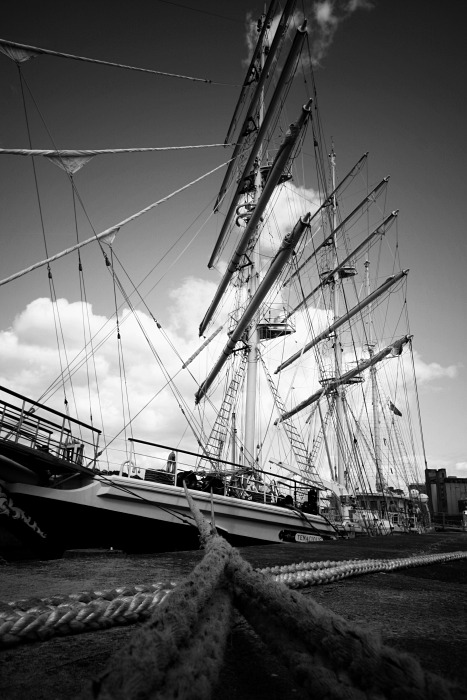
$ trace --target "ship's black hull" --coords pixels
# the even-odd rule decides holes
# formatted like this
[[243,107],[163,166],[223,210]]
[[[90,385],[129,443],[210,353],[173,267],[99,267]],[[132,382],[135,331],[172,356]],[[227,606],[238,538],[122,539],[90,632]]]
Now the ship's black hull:
[[[199,533],[196,527],[182,523],[174,524],[110,510],[101,510],[80,504],[57,501],[47,501],[26,495],[14,494],[14,507],[22,510],[28,519],[38,525],[41,535],[34,531],[20,519],[5,517],[0,521],[0,525],[21,541],[25,549],[36,556],[46,558],[56,558],[62,556],[66,550],[99,548],[121,550],[127,553],[151,553],[197,549],[200,545]],[[222,535],[234,546],[244,546],[268,543],[253,537],[245,537],[234,535],[218,528],[218,532]]]

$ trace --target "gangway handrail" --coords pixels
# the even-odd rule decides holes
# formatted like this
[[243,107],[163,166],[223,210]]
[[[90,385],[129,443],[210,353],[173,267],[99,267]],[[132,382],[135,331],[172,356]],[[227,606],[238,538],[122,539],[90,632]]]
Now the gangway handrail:
[[[48,419],[38,415],[30,413],[26,409],[26,416],[21,423],[31,425],[36,422],[47,423],[47,425],[53,426],[53,427],[66,432],[71,432],[70,428],[63,427],[59,424],[49,420]],[[6,407],[15,409],[19,413],[21,413],[21,407],[2,400],[0,398],[0,403]],[[42,428],[43,431],[47,430],[47,428]],[[9,417],[14,417],[10,415],[12,414],[8,414]]]
[[71,417],[64,413],[57,410],[51,408],[37,401],[35,401],[23,395],[6,388],[6,387],[0,385],[0,391],[3,391],[22,400],[23,401],[38,407],[55,415],[57,415],[77,425],[87,428],[87,429],[101,435],[102,431],[86,423],[75,418]]

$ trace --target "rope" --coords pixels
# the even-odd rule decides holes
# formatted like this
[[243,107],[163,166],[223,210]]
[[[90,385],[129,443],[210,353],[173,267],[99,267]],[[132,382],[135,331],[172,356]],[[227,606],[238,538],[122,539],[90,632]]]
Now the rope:
[[93,150],[54,150],[32,149],[10,149],[0,148],[0,155],[40,156],[51,158],[61,158],[102,155],[108,154],[137,153],[162,151],[177,150],[183,150],[231,146],[236,144],[229,143],[223,144],[210,144],[177,146],[155,147],[133,148],[105,149]]
[[467,558],[467,552],[458,551],[443,554],[419,555],[404,558],[386,559],[347,560],[343,561],[306,562],[278,567],[267,567],[258,571],[264,574],[272,575],[275,581],[283,583],[290,588],[300,588],[327,583],[358,575],[391,571],[404,568],[408,568]]
[[[215,535],[206,543],[206,554],[188,578],[183,581],[156,609],[150,621],[134,634],[129,643],[113,656],[107,668],[93,686],[91,697],[102,700],[113,699],[128,700],[155,697],[159,699],[180,697],[207,698],[219,674],[229,627],[231,608],[230,594],[226,587],[224,572],[232,547],[222,538]],[[179,694],[185,687],[185,695]]]
[[283,661],[297,681],[309,694],[331,699],[406,698],[413,700],[436,700],[465,697],[462,691],[443,679],[423,670],[415,658],[384,645],[378,635],[352,624],[313,601],[287,589],[279,583],[273,582],[262,573],[255,571],[234,551],[227,567],[227,572],[234,586],[235,604],[262,639]]
[[[85,631],[85,625],[98,630],[106,626],[146,620],[128,644],[113,656],[104,672],[93,684],[88,697],[106,700],[209,698],[218,680],[229,629],[233,603],[272,651],[284,662],[297,682],[311,695],[317,694],[327,700],[379,700],[401,698],[413,700],[460,700],[466,697],[462,689],[424,670],[415,658],[386,646],[377,634],[360,628],[287,587],[299,587],[331,582],[347,576],[467,558],[467,552],[415,556],[402,558],[312,562],[254,570],[205,520],[189,493],[185,490],[192,514],[198,526],[206,554],[189,576],[180,583],[128,587],[5,604],[0,609],[0,635],[5,646],[27,639],[46,639],[53,635]],[[48,618],[48,629],[40,628],[41,618]],[[12,619],[15,623],[3,634]]]
[[69,596],[54,596],[53,598],[33,599],[7,604],[0,603],[0,646],[9,647],[28,642],[44,641],[56,636],[65,636],[131,624],[148,619],[154,610],[174,589],[175,583],[158,583],[151,586],[136,586],[132,588],[119,588],[101,592],[85,592]]
[[[321,697],[330,699],[407,698],[414,700],[449,700],[462,697],[462,690],[434,675],[424,671],[416,659],[384,645],[377,634],[363,630],[284,586],[260,571],[255,572],[225,540],[214,534],[186,489],[186,494],[193,516],[199,527],[201,538],[206,544],[206,555],[190,577],[156,610],[154,616],[126,647],[117,653],[98,682],[94,684],[92,697],[104,700],[129,698],[209,698],[220,669],[214,666],[222,661],[211,653],[213,639],[225,645],[226,629],[220,630],[219,619],[213,616],[211,627],[206,616],[198,623],[199,613],[220,582],[224,592],[227,581],[236,606],[261,637],[286,664],[297,682],[311,694],[319,693]],[[181,669],[179,648],[190,646],[198,664]],[[193,628],[203,626],[203,645],[196,646],[200,635],[193,635]],[[180,695],[179,667],[185,679],[186,694]],[[195,694],[192,684],[196,679],[198,683]]]
[[[239,86],[223,83],[218,83],[209,79],[188,76],[180,74],[176,74],[122,64],[79,56],[32,46],[2,39],[0,39],[0,46],[6,47],[5,53],[11,58],[17,62],[21,62],[30,58],[37,54],[43,54],[97,64],[153,74],[157,75],[207,83],[217,85],[230,85],[234,87]],[[9,47],[22,50],[27,54],[23,57],[22,53],[8,52]]]
[[118,232],[121,227],[136,219],[161,204],[167,201],[176,195],[227,165],[231,161],[227,161],[164,197],[151,204],[120,222],[101,232],[42,261],[36,263],[0,281],[1,286],[30,272],[51,262],[63,257],[84,246]]
[[[156,584],[127,586],[98,591],[87,591],[66,595],[55,595],[51,597],[24,599],[9,603],[0,603],[0,647],[9,647],[24,643],[50,639],[55,636],[66,636],[145,621],[155,607],[177,586],[176,582],[160,582]],[[445,562],[467,557],[467,552],[458,551],[444,554],[422,555],[396,559],[377,559],[307,562],[259,569],[258,573],[268,576],[290,588],[302,588],[331,583],[348,577]]]

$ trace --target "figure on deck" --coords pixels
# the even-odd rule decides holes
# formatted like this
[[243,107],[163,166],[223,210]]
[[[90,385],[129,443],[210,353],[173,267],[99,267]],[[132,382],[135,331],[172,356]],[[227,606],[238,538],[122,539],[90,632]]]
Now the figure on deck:
[[166,472],[171,474],[175,474],[176,468],[176,456],[174,451],[171,451],[168,457],[166,468]]

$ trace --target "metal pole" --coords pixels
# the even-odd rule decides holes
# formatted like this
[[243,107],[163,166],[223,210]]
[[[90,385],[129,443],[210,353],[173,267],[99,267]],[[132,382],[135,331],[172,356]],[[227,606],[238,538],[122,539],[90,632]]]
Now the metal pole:
[[[337,481],[339,485],[344,486],[343,434],[343,420],[342,387],[338,385],[336,388],[336,440],[337,462]],[[339,312],[339,304],[340,282],[339,271],[334,274],[332,285],[332,296],[333,322],[337,320]],[[336,329],[334,336],[334,360],[335,378],[339,379],[342,372],[342,355],[339,336]],[[332,190],[335,191],[336,185],[336,158],[333,146],[330,156],[332,184]],[[335,194],[332,199],[332,226],[334,233],[337,227],[337,204]],[[335,233],[333,238],[334,258],[334,268],[338,268],[339,262],[337,251],[337,237]]]

